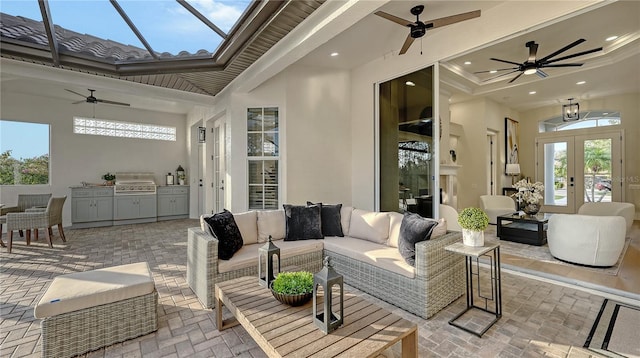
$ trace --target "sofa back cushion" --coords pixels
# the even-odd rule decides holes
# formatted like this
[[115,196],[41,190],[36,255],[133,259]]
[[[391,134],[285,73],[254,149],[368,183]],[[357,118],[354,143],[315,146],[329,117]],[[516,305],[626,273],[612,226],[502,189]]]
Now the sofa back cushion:
[[242,236],[244,245],[254,244],[258,242],[257,219],[257,211],[249,211],[242,213],[234,213],[233,216]]
[[353,209],[351,216],[349,231],[349,236],[382,244],[385,244],[389,236],[390,220],[388,213],[384,212],[373,212],[360,209]]
[[398,243],[400,231],[400,227],[404,216],[400,213],[396,212],[389,212],[390,221],[390,225],[389,236],[387,243],[388,246],[396,248],[398,247]]
[[285,217],[284,210],[269,210],[265,211],[257,211],[257,217],[258,243],[266,243],[270,234],[273,240],[279,240],[284,239],[286,234]]
[[350,225],[351,215],[354,208],[352,207],[346,206],[342,206],[341,211],[341,222],[343,234],[344,236],[348,236],[349,235]]

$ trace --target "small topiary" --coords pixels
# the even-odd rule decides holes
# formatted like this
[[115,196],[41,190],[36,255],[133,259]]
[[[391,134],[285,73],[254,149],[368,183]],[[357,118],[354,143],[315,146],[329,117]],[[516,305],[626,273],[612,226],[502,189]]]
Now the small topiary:
[[283,272],[279,273],[274,281],[272,281],[271,287],[275,292],[283,294],[301,294],[313,292],[313,274],[305,271],[301,271],[299,272]]
[[487,228],[489,223],[489,219],[487,215],[484,211],[479,208],[473,207],[469,207],[464,209],[459,213],[458,218],[458,222],[460,226],[464,229],[475,231],[483,231]]

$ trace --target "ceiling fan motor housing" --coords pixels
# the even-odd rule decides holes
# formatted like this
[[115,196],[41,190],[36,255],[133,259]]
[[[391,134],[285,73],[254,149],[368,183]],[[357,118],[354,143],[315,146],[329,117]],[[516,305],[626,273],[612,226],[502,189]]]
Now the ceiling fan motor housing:
[[411,29],[410,33],[412,38],[419,38],[425,35],[426,31],[426,29],[424,25],[422,24],[411,25]]

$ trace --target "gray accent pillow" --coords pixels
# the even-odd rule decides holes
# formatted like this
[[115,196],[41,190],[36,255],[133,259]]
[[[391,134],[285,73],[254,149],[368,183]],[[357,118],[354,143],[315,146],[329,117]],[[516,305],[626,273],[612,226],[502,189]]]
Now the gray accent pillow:
[[317,205],[321,207],[321,227],[323,236],[330,236],[343,237],[344,235],[342,230],[341,217],[341,212],[342,204],[331,205],[319,203],[314,203],[307,201],[307,206]]
[[218,247],[218,257],[223,260],[229,260],[236,252],[242,248],[243,244],[243,239],[232,213],[225,209],[221,212],[204,218],[205,222],[208,224],[210,233],[219,240]]
[[398,244],[398,250],[405,261],[410,265],[415,267],[415,244],[424,241],[429,240],[433,230],[437,226],[438,221],[426,219],[417,214],[406,212],[401,223]]
[[285,213],[286,234],[284,240],[287,241],[293,241],[311,239],[323,239],[321,227],[321,209],[319,205],[305,206],[297,206],[286,204],[283,205]]

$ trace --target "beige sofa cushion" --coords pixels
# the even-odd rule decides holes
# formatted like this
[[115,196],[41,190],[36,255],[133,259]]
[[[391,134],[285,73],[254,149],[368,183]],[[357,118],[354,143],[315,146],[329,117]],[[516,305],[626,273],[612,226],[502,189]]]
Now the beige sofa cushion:
[[349,231],[349,236],[356,238],[381,244],[385,244],[389,236],[390,222],[389,216],[387,212],[374,212],[358,209],[353,209],[351,216]]
[[268,241],[269,234],[271,235],[273,240],[277,240],[284,239],[286,235],[285,215],[284,210],[269,210],[265,211],[257,211],[257,218],[258,243],[263,243]]
[[387,243],[388,246],[396,248],[398,247],[398,243],[401,224],[404,216],[403,214],[395,212],[389,212],[390,224],[389,237]]
[[415,269],[404,261],[397,248],[392,247],[352,237],[326,237],[324,241],[324,249],[330,251],[346,256],[355,260],[361,261],[392,272],[411,278],[415,278]]
[[148,294],[155,290],[154,282],[148,264],[144,262],[136,263],[62,275],[55,278],[34,309],[34,317],[39,318],[44,318],[110,303]]
[[348,207],[342,206],[341,211],[341,223],[344,237],[345,236],[349,236],[350,223],[352,211],[353,211],[353,207]]
[[257,220],[257,211],[250,211],[242,213],[233,214],[234,219],[238,227],[242,237],[243,241],[243,245],[247,245],[254,244],[258,242]]
[[[230,260],[218,260],[218,271],[219,273],[237,270],[248,267],[255,266],[257,267],[258,259],[258,248],[264,245],[260,244],[256,244],[252,245],[245,245],[237,252],[233,256]],[[281,249],[281,259],[323,250],[323,240],[311,240],[289,241],[285,241],[281,240],[274,244]]]

